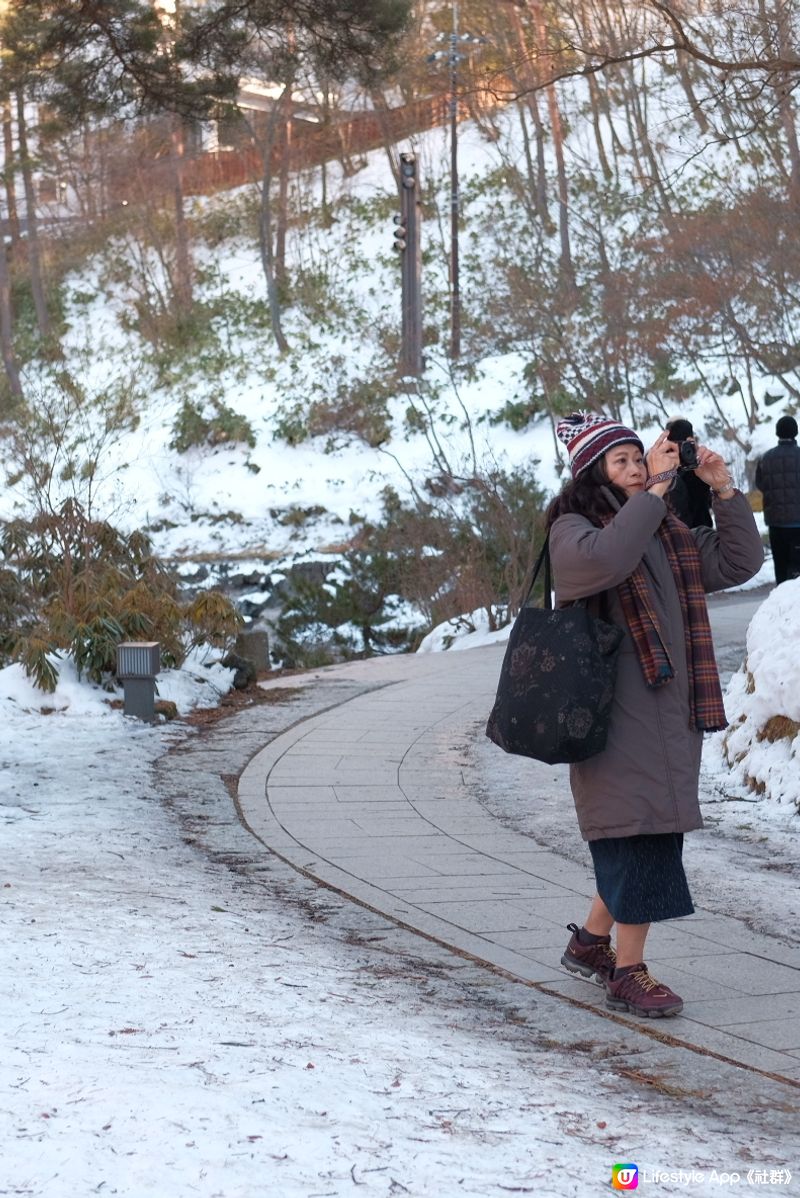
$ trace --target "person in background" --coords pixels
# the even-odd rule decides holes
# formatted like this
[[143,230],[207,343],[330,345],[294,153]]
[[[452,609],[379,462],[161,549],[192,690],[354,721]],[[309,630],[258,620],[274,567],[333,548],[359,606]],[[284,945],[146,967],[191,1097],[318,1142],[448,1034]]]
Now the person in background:
[[[694,471],[688,470],[679,473],[667,498],[667,502],[672,511],[690,528],[701,527],[713,527],[711,512],[711,489]],[[669,434],[669,438],[677,443],[686,440],[695,440],[693,427],[687,419],[671,419],[665,426]]]
[[[683,1009],[682,998],[651,976],[643,957],[650,923],[690,915],[694,910],[682,860],[683,834],[702,826],[698,791],[703,732],[727,727],[704,593],[743,583],[756,573],[764,560],[761,540],[748,500],[734,488],[722,457],[698,444],[698,476],[712,488],[716,529],[687,527],[670,512],[664,500],[677,474],[679,447],[662,432],[646,456],[637,432],[599,414],[582,412],[560,420],[556,432],[569,454],[572,477],[548,508],[551,559],[558,607],[586,598],[591,612],[623,628],[608,740],[603,752],[570,766],[570,783],[581,831],[592,855],[597,891],[583,926],[567,925],[573,934],[560,961],[568,970],[606,985],[606,1006],[646,1017],[675,1015]],[[616,924],[616,955],[610,943]]]
[[755,478],[755,486],[763,493],[763,515],[768,529],[777,586],[790,578],[800,576],[800,448],[797,444],[798,424],[792,416],[784,415],[776,423],[777,445],[765,453],[758,463]]

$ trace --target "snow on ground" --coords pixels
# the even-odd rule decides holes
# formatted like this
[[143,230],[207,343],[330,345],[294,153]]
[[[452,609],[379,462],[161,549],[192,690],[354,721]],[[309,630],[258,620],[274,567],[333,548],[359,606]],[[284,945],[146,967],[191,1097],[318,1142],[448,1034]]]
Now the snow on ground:
[[[699,1090],[684,1078],[675,1095],[636,1084],[608,1048],[593,1055],[581,1012],[571,1012],[564,1051],[532,995],[457,959],[431,967],[441,950],[419,941],[396,957],[381,942],[402,934],[351,907],[363,926],[361,947],[319,918],[310,919],[264,882],[243,881],[181,838],[179,825],[154,792],[153,761],[188,732],[174,727],[150,728],[92,706],[37,716],[6,697],[0,701],[5,729],[0,787],[4,851],[0,874],[4,1051],[0,1060],[0,1194],[71,1198],[102,1194],[139,1198],[230,1198],[368,1195],[493,1196],[514,1191],[558,1198],[605,1191],[613,1162],[635,1160],[641,1169],[784,1167],[791,1134],[765,1079],[735,1087],[720,1063],[707,1063]],[[658,1192],[686,1192],[668,1182]]]
[[[9,729],[17,716],[24,713],[38,713],[69,712],[70,717],[86,715],[95,718],[111,717],[113,712],[108,702],[122,699],[122,688],[109,683],[108,689],[79,678],[74,662],[68,655],[63,656],[52,654],[49,659],[59,675],[55,692],[48,693],[41,690],[27,677],[21,664],[14,663],[0,670],[0,709]],[[194,708],[216,707],[221,697],[231,689],[234,671],[221,666],[215,653],[199,646],[190,650],[181,668],[162,671],[156,679],[156,693],[158,698],[174,702],[179,714],[185,715]]]
[[800,670],[800,578],[784,582],[774,589],[756,613],[748,628],[746,657],[741,669],[731,679],[726,698],[730,730],[715,737],[715,746],[722,767],[727,766],[738,785],[756,787],[770,799],[800,810],[800,697],[798,690]]

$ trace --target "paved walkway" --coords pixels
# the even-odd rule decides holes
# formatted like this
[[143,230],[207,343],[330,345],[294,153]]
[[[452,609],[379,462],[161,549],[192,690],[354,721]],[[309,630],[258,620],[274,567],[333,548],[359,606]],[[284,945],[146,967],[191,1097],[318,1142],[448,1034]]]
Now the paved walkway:
[[[597,1009],[598,1017],[634,1024],[644,1035],[657,1035],[800,1085],[800,950],[747,930],[738,921],[698,909],[693,917],[653,927],[648,943],[648,963],[686,999],[685,1014],[672,1020],[643,1021],[605,1011],[603,990],[567,974],[560,965],[568,921],[581,921],[594,888],[590,872],[498,823],[478,801],[473,766],[463,746],[489,710],[496,684],[503,646],[460,652],[378,659],[336,668],[343,677],[367,677],[375,689],[295,725],[254,756],[240,778],[238,792],[241,814],[248,828],[265,844],[301,872],[403,925],[561,999]],[[740,639],[758,600],[726,597],[711,612],[716,634],[729,655],[732,636]],[[530,790],[558,785],[568,794],[567,767],[549,767],[530,762]],[[498,749],[497,771],[506,760]]]

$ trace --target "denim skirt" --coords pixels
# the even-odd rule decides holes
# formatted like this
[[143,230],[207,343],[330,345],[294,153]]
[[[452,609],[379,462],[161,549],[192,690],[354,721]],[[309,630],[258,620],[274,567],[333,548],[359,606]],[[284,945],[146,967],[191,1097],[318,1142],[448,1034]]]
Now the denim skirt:
[[597,892],[616,921],[628,924],[642,924],[691,915],[694,909],[682,861],[683,833],[666,833],[604,839],[589,841],[596,879]]

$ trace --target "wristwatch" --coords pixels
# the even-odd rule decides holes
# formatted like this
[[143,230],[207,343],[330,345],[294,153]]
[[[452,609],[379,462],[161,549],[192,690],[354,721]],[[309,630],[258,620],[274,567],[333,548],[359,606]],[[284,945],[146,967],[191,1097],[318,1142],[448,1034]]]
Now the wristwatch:
[[720,488],[711,488],[713,495],[722,497],[730,492],[732,495],[736,489],[730,476]]

